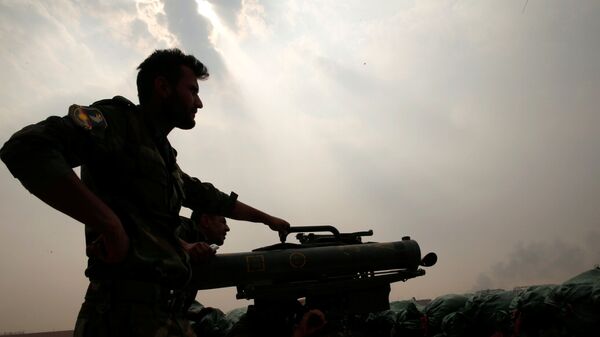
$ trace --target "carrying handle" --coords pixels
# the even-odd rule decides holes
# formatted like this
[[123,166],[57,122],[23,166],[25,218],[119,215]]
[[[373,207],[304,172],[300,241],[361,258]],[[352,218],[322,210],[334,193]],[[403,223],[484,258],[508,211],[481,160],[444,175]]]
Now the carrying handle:
[[285,243],[288,234],[291,233],[317,232],[331,232],[337,240],[341,237],[338,229],[333,226],[329,225],[314,225],[312,226],[294,226],[290,227],[288,231],[284,233],[280,233],[280,239],[282,243]]

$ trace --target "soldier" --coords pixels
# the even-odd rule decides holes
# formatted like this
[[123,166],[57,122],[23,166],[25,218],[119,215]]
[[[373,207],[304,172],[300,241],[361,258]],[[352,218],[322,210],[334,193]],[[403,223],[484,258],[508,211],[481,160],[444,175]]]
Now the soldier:
[[177,228],[176,233],[182,245],[190,257],[192,261],[200,263],[215,255],[216,251],[216,247],[223,245],[226,236],[230,229],[227,224],[226,218],[222,216],[203,213],[198,211],[193,211],[190,219],[181,216],[181,225]]
[[[181,217],[181,225],[177,228],[176,233],[182,245],[187,252],[193,263],[203,263],[215,255],[217,248],[223,245],[227,234],[230,229],[226,222],[226,218],[222,216],[203,213],[195,211],[191,214],[191,218]],[[207,337],[225,337],[232,324],[220,309],[209,307],[205,307],[195,299],[198,291],[191,288],[186,296],[184,307],[187,312],[187,317],[191,323],[191,327],[198,336]]]
[[[208,78],[207,68],[192,55],[187,55],[176,49],[156,50],[138,66],[137,85],[140,105],[135,105],[122,97],[98,101],[89,106],[72,105],[65,117],[53,116],[39,123],[26,127],[12,136],[0,150],[0,156],[11,172],[33,194],[54,208],[85,224],[88,261],[86,272],[90,284],[75,327],[75,336],[194,336],[184,315],[185,287],[191,278],[190,258],[174,234],[180,222],[179,211],[182,206],[240,220],[263,223],[280,233],[289,230],[289,223],[238,201],[235,192],[227,195],[210,184],[189,176],[182,171],[176,161],[177,152],[170,145],[167,136],[173,128],[190,129],[195,125],[195,113],[203,106],[198,94],[198,81]],[[81,181],[71,168],[81,165]]]
[[[225,217],[193,211],[191,218],[181,217],[181,224],[176,233],[185,249],[191,257],[193,263],[203,263],[215,255],[217,249],[212,245],[223,246],[227,234],[230,230]],[[191,288],[186,305],[188,317],[192,323],[192,327],[198,336],[215,337],[225,337],[230,331],[232,323],[220,309],[207,307],[194,300],[198,291]],[[312,309],[303,314],[299,322],[293,326],[292,337],[304,337],[313,336],[325,326],[326,322],[323,312],[317,309]],[[268,327],[263,326],[258,335],[267,335]],[[286,334],[278,331],[277,336],[282,337]]]

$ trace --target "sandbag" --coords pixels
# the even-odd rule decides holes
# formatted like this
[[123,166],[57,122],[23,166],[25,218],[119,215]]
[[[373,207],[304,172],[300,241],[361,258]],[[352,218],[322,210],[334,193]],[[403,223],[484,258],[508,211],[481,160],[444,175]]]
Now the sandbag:
[[559,330],[556,319],[557,311],[554,307],[547,304],[546,301],[547,296],[556,288],[556,285],[539,285],[537,286],[531,286],[526,288],[513,299],[509,307],[513,316],[512,325],[512,329],[514,336],[523,337],[552,336],[558,336]]
[[382,312],[372,313],[368,314],[365,321],[365,330],[370,332],[372,337],[389,337],[398,316],[398,312],[391,310],[387,310]]
[[441,326],[441,332],[437,335],[448,337],[458,337],[462,336],[479,337],[502,336],[510,336],[511,332],[511,313],[509,307],[512,300],[518,292],[516,291],[494,290],[485,290],[476,293],[467,300],[463,308],[459,311],[454,312],[447,315],[443,318]]
[[391,336],[405,337],[420,336],[424,336],[426,327],[423,313],[421,311],[418,304],[413,299],[408,301],[402,301],[392,302],[389,307],[393,310],[397,310],[396,320],[391,331]]
[[187,315],[190,320],[191,326],[197,336],[210,337],[225,337],[233,325],[230,321],[220,309],[209,307],[205,307],[197,301],[194,301],[188,310]]
[[557,318],[562,329],[562,335],[578,337],[581,336],[589,336],[596,334],[600,331],[600,268],[597,267],[578,275],[573,278],[566,281],[562,284],[551,291],[546,298],[546,303],[554,308],[557,312]]
[[447,314],[442,320],[440,332],[434,335],[436,337],[458,337],[469,336],[468,333],[470,326],[470,320],[464,315],[462,311],[458,311]]
[[451,294],[440,296],[433,300],[423,309],[423,313],[425,316],[427,328],[427,335],[432,336],[441,332],[441,328],[442,322],[445,316],[451,313],[462,310],[468,298],[467,295]]
[[226,318],[233,324],[234,324],[239,321],[242,316],[247,312],[247,307],[240,307],[242,308],[237,308],[230,311],[226,314]]

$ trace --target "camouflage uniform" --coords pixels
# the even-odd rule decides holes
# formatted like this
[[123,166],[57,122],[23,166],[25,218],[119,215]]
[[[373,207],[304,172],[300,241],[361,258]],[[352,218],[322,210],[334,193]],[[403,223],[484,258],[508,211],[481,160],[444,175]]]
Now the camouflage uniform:
[[[202,232],[199,230],[196,224],[192,219],[184,217],[180,217],[180,225],[176,228],[175,233],[176,237],[185,241],[189,243],[200,242],[206,242],[206,239]],[[183,309],[187,312],[194,302],[197,295],[198,291],[197,289],[188,288],[183,291],[185,291],[185,299]]]
[[[53,116],[37,124],[28,126],[15,134],[0,151],[0,156],[14,176],[28,188],[39,186],[66,174],[74,167],[81,165],[81,177],[83,182],[115,212],[120,219],[130,240],[130,247],[125,260],[117,264],[107,264],[97,258],[89,257],[86,272],[90,284],[76,324],[75,335],[90,336],[181,336],[194,335],[183,317],[184,288],[191,277],[190,259],[180,246],[174,232],[180,222],[179,213],[181,206],[226,216],[231,210],[238,195],[225,195],[212,185],[186,175],[176,163],[176,152],[138,107],[124,98],[118,96],[112,99],[99,101],[89,107],[71,106],[68,115],[62,118]],[[90,245],[99,235],[86,225],[86,243]]]

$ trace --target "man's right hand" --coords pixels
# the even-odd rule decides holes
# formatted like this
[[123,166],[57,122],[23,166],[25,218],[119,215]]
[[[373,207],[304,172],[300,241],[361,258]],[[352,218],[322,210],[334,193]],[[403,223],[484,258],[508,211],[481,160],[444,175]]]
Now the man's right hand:
[[103,261],[110,264],[117,263],[123,261],[128,253],[129,245],[129,239],[120,222],[118,225],[114,225],[111,229],[106,231],[97,238],[96,240],[86,247],[86,254],[90,257],[97,257]]
[[305,313],[302,318],[298,325],[295,326],[291,337],[304,337],[311,336],[315,333],[323,328],[327,323],[324,313],[318,309],[312,309]]
[[193,263],[202,263],[207,261],[211,258],[216,254],[216,250],[210,247],[210,245],[204,242],[199,242],[189,243],[185,241],[180,239],[180,242],[183,248],[187,253],[190,257]]
[[95,232],[101,235],[85,249],[88,256],[95,256],[108,263],[118,263],[126,257],[129,247],[129,239],[119,218],[112,209],[83,184],[72,170],[63,176],[39,186],[29,186],[30,192],[52,207],[89,226]]

